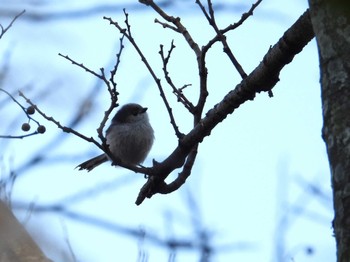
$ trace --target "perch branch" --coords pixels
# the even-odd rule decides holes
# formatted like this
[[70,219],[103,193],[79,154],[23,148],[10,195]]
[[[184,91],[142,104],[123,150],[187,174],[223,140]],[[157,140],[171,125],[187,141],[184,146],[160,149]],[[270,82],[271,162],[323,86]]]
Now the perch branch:
[[291,62],[295,55],[299,53],[313,38],[314,34],[308,11],[307,9],[304,14],[290,27],[273,47],[268,52],[264,57],[261,63],[244,79],[217,104],[207,112],[206,116],[186,135],[180,141],[179,145],[166,160],[160,163],[155,162],[153,168],[149,171],[152,175],[141,189],[138,197],[136,201],[137,205],[141,204],[145,198],[149,198],[158,193],[167,193],[170,191],[169,186],[164,181],[167,176],[174,170],[182,166],[185,162],[186,158],[189,154],[205,137],[209,135],[216,125],[223,121],[225,118],[241,105],[247,101],[254,99],[256,94],[262,92],[269,92],[276,84],[279,80],[279,76],[280,72],[284,66]]

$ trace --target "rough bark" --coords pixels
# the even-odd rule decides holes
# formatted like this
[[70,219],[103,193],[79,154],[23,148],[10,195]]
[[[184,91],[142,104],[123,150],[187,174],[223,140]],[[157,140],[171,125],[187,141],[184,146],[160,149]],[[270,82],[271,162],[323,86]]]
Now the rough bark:
[[321,76],[322,104],[324,122],[323,127],[323,138],[326,144],[331,173],[331,179],[333,190],[335,216],[333,222],[334,234],[336,239],[337,251],[337,261],[342,262],[350,262],[350,5],[348,0],[309,0],[310,6],[310,14],[316,36],[319,52]]
[[4,203],[0,200],[0,262],[48,262],[52,260],[47,259],[35,242],[32,239],[21,224],[17,220],[12,213]]

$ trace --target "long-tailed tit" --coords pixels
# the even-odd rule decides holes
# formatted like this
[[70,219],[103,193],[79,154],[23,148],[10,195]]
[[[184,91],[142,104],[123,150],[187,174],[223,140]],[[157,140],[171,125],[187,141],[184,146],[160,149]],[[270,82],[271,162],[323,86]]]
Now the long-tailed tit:
[[[125,105],[117,112],[112,120],[110,125],[106,132],[106,142],[109,146],[109,149],[115,158],[120,159],[124,163],[132,165],[139,165],[144,161],[152,146],[154,139],[154,132],[149,122],[149,119],[146,110],[148,109],[134,103],[130,103]],[[77,166],[81,170],[85,169],[90,171],[99,165],[109,160],[109,158],[105,153],[88,160]]]

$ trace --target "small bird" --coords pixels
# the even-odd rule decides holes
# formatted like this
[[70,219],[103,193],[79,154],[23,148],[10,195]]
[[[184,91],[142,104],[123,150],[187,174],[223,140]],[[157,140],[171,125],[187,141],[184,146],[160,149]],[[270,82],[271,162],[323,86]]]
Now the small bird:
[[[110,125],[106,131],[106,142],[110,151],[115,158],[120,159],[123,163],[136,166],[144,162],[153,144],[154,138],[154,131],[150,124],[146,108],[134,103],[129,103],[120,108],[113,118]],[[101,154],[78,165],[79,170],[85,170],[90,171],[99,165],[109,160],[109,157],[105,154]]]

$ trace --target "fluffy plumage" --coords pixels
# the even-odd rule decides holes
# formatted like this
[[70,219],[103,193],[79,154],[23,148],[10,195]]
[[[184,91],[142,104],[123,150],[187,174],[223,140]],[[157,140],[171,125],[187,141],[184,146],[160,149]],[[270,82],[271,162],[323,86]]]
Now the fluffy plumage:
[[[138,104],[131,103],[123,106],[112,119],[111,123],[106,132],[106,139],[110,150],[113,155],[124,163],[132,165],[139,165],[145,160],[153,144],[154,138],[154,132],[149,122],[149,119],[147,113],[147,108],[144,108]],[[102,154],[100,155],[88,160],[77,166],[81,170],[85,169],[90,171],[99,165],[109,160],[107,154]]]

